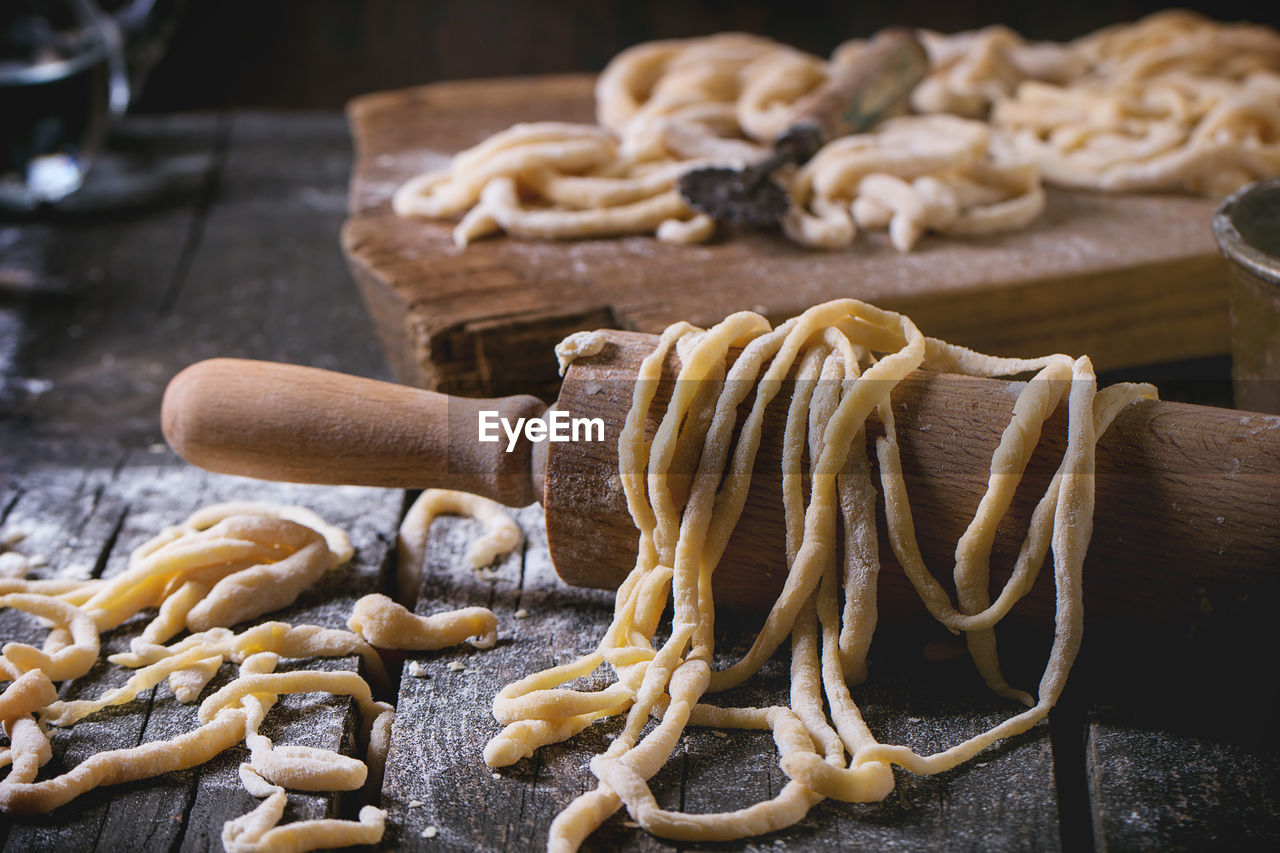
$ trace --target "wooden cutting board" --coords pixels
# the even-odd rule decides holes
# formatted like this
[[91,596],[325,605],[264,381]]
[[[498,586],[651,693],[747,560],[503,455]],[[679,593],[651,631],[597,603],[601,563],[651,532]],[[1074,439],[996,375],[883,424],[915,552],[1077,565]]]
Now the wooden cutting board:
[[846,251],[800,249],[776,233],[738,233],[709,245],[675,247],[647,237],[550,243],[497,236],[458,250],[451,241],[451,223],[401,220],[390,211],[389,198],[400,182],[424,170],[446,166],[451,155],[516,122],[542,120],[593,121],[592,76],[573,75],[444,83],[360,97],[347,108],[358,153],[342,244],[395,374],[401,382],[463,394],[481,395],[532,392],[553,398],[557,380],[552,348],[565,334],[579,329],[609,327],[655,332],[681,318],[705,326],[736,310],[753,309],[778,321],[831,297],[854,297],[909,314],[925,333],[998,355],[1036,355],[1056,351],[1090,355],[1101,370],[1224,353],[1228,347],[1226,267],[1211,237],[1210,220],[1215,201],[1176,195],[1112,195],[1050,191],[1047,210],[1031,229],[974,240],[927,235],[910,255],[896,253],[882,233],[864,234]]

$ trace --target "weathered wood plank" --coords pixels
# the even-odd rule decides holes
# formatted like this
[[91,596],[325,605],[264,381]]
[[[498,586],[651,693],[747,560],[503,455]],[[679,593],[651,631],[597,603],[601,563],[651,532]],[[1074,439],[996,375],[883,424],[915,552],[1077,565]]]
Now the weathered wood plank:
[[237,113],[232,120],[225,165],[218,178],[215,201],[204,221],[200,243],[174,301],[172,320],[158,328],[168,376],[195,359],[216,356],[238,356],[308,364],[362,375],[385,376],[385,369],[370,323],[357,298],[335,238],[345,212],[347,180],[351,163],[350,144],[342,117],[331,114],[290,116]]
[[[359,521],[360,570],[327,579],[292,615],[341,626],[355,596],[376,588],[401,501],[398,492],[298,490],[205,475],[173,464],[173,459],[136,454],[116,478],[122,455],[115,441],[144,447],[158,440],[158,402],[167,377],[196,358],[244,344],[241,354],[283,358],[279,344],[317,351],[328,366],[371,373],[379,369],[376,345],[344,271],[334,236],[344,210],[350,145],[340,116],[291,121],[246,117],[232,142],[230,122],[215,116],[130,120],[88,187],[64,216],[25,223],[0,243],[4,282],[29,283],[12,312],[18,334],[6,340],[5,374],[23,393],[5,394],[3,415],[26,417],[43,431],[69,435],[63,443],[33,442],[28,427],[15,419],[6,425],[4,476],[6,515],[15,525],[33,519],[24,551],[45,555],[51,568],[68,564],[77,538],[92,546],[82,562],[111,574],[121,568],[131,547],[204,502],[232,497],[332,495],[329,515],[337,522]],[[243,806],[217,794],[216,773],[189,771],[98,796],[90,808],[69,807],[48,822],[63,827],[43,842],[60,849],[133,849],[177,845],[191,823],[192,847],[216,846],[222,822]],[[135,701],[127,743],[160,738],[191,726],[195,708],[178,705],[164,685]],[[311,731],[337,745],[351,725],[347,700],[318,708],[322,721],[296,722],[286,740]],[[245,305],[257,312],[269,290],[273,317],[285,317],[283,337],[261,332],[277,320],[268,317],[253,335],[236,321]],[[323,294],[288,278],[301,257],[315,261],[307,276],[326,280]],[[333,810],[334,797],[298,797],[298,811],[312,816]],[[273,236],[248,251],[235,242],[275,219]],[[20,849],[41,843],[34,832],[18,827],[10,843]],[[80,726],[87,754],[103,743],[88,720]],[[96,695],[107,683],[93,675],[68,688]],[[275,717],[315,703],[314,696],[283,700]],[[332,347],[315,348],[311,328],[334,332]],[[181,304],[193,268],[201,299]],[[29,376],[51,383],[45,394],[27,394]],[[197,785],[208,791],[209,808],[197,809]],[[119,543],[109,554],[95,552],[119,533]],[[106,500],[115,514],[92,511]],[[244,258],[260,259],[246,276]],[[207,819],[190,821],[188,810]]]
[[1096,846],[1099,851],[1178,850],[1273,850],[1280,846],[1280,761],[1273,735],[1269,743],[1235,729],[1228,723],[1211,731],[1159,727],[1131,714],[1117,713],[1113,710],[1097,712],[1089,729],[1088,753]]
[[[92,465],[94,453],[74,454],[59,464],[46,458],[33,461],[13,478],[24,491],[6,519],[6,529],[21,529],[28,535],[17,545],[21,552],[49,560],[29,573],[31,577],[101,574],[126,508],[118,501],[104,497],[116,459],[109,454],[106,467]],[[106,810],[106,796],[96,791],[45,816],[12,820],[5,842],[5,851],[90,850],[101,832]],[[138,743],[149,697],[144,694],[128,704],[109,709],[77,726],[52,731],[53,756],[40,779],[60,774],[102,749]],[[62,699],[85,698],[122,684],[128,676],[102,659],[88,675],[59,686]],[[6,641],[16,638],[40,646],[47,631],[36,626],[33,619],[6,609],[0,611],[0,628]],[[126,631],[116,630],[103,636],[104,655],[127,649]]]
[[[221,850],[221,832],[226,821],[249,812],[261,802],[244,789],[238,775],[238,766],[249,758],[248,749],[239,744],[189,774],[193,777],[183,809],[172,818],[180,830],[168,848],[189,851]],[[354,750],[353,710],[347,697],[288,696],[282,698],[264,722],[262,732],[278,744],[290,743],[329,749],[340,749],[350,755]],[[281,823],[336,816],[343,793],[291,792]],[[354,661],[340,659],[333,661],[291,663],[280,667],[279,672],[298,668],[354,669]],[[233,671],[224,669],[219,679],[207,689],[214,690],[228,682]]]
[[[456,847],[475,843],[475,826],[488,827],[481,837],[491,838],[495,849],[528,849],[529,839],[517,837],[499,823],[503,811],[466,794],[493,780],[473,746],[476,733],[487,728],[492,683],[497,680],[495,651],[478,651],[466,645],[436,652],[410,654],[403,670],[382,805],[390,811],[387,843],[395,848],[426,844],[423,834],[436,827],[436,842]],[[425,614],[467,606],[489,606],[499,617],[499,649],[510,648],[512,633],[520,631],[512,616],[520,587],[522,554],[510,555],[493,568],[493,580],[484,580],[457,559],[480,526],[470,521],[440,519],[433,529],[417,612]]]
[[[847,843],[905,849],[1054,850],[1060,847],[1059,804],[1049,726],[1043,722],[1031,731],[991,748],[952,771],[926,778],[898,770],[896,793],[852,828],[842,826]],[[873,656],[865,710],[868,723],[882,741],[906,744],[922,755],[944,750],[984,731],[1024,709],[993,694],[981,681],[967,656],[943,662],[929,661],[923,653],[925,643],[915,635],[893,648]],[[1014,684],[1033,690],[1040,674],[1014,663],[1016,642],[1003,645],[1006,673]]]
[[1218,617],[1172,642],[1134,641],[1090,649],[1083,664],[1094,678],[1082,682],[1093,702],[1089,715],[1085,759],[1095,845],[1100,850],[1275,849],[1280,843],[1280,739],[1274,729],[1280,708],[1280,687],[1272,663],[1280,652],[1266,600],[1250,602],[1251,608],[1215,608],[1206,598],[1208,615]]
[[[357,552],[353,562],[326,575],[291,607],[265,618],[344,629],[356,598],[385,587],[388,554],[401,505],[400,492],[351,488],[330,489],[280,484],[258,484],[238,478],[222,478],[265,489],[274,499],[303,503],[347,529]],[[181,850],[218,850],[223,823],[256,807],[258,801],[244,791],[236,772],[240,762],[248,760],[248,750],[240,744],[199,770],[193,799],[187,807]],[[279,744],[294,743],[355,754],[355,712],[349,699],[321,694],[284,695],[265,720],[262,732]],[[311,794],[291,792],[283,821],[338,816],[347,801],[357,806],[357,794]],[[283,661],[280,670],[304,668],[358,670],[357,660],[350,658],[313,661]]]
[[[100,839],[110,801],[117,797],[128,797],[134,785],[127,785],[109,789],[96,789],[45,815],[13,818],[4,849],[11,852],[92,850]],[[71,727],[55,729],[51,734],[53,758],[42,770],[39,778],[50,778],[69,770],[94,754],[104,750],[132,746],[140,742],[143,725],[149,704],[149,691],[128,703],[107,709]],[[127,674],[101,660],[88,675],[64,684],[58,693],[62,699],[91,698],[125,682]],[[103,651],[109,654],[128,649],[127,631],[115,631],[103,637]]]
[[[896,790],[881,804],[820,803],[795,827],[741,844],[742,850],[765,849],[777,843],[796,849],[916,849],[1054,850],[1060,847],[1054,765],[1048,726],[1043,724],[1026,735],[994,747],[958,769],[929,778],[896,769]],[[867,683],[852,690],[870,728],[881,742],[906,744],[923,755],[943,750],[992,727],[1021,709],[990,694],[963,656],[937,663],[924,657],[925,637],[890,629],[881,629],[870,659],[871,675]],[[778,767],[774,744],[767,733],[724,732],[725,737],[697,730],[685,736],[687,767],[682,798],[688,811],[717,811],[740,807],[777,793],[788,779]],[[747,684],[722,696],[708,697],[715,704],[786,704],[789,660],[783,651]],[[722,654],[726,663],[745,652],[750,635],[729,626],[722,642],[733,645]]]
[[78,446],[65,441],[34,443],[6,437],[6,446],[14,452],[14,463],[9,470],[0,472],[6,479],[11,496],[3,525],[4,532],[22,535],[11,548],[39,565],[31,565],[30,577],[55,577],[71,568],[85,576],[98,567],[101,546],[112,534],[123,512],[119,507],[101,507],[103,493],[124,453],[119,448]]
[[[335,236],[345,213],[351,147],[342,116],[333,114],[287,117],[241,113],[225,120],[213,115],[126,121],[123,139],[103,162],[106,173],[134,170],[125,181],[107,173],[79,211],[11,226],[0,241],[0,295],[8,280],[23,283],[6,348],[15,352],[0,358],[5,384],[0,400],[0,418],[20,414],[39,419],[44,431],[77,436],[94,423],[96,440],[121,439],[140,447],[157,440],[159,401],[168,378],[193,361],[219,354],[308,363],[365,375],[386,375],[377,343],[345,267]],[[123,209],[106,207],[111,200],[126,202]]]
[[116,436],[155,436],[156,403],[171,372],[169,341],[157,340],[154,331],[174,282],[182,277],[203,216],[203,189],[217,169],[219,140],[225,133],[215,115],[130,119],[114,137],[107,153],[96,165],[84,191],[58,214],[7,226],[11,239],[0,240],[0,279],[20,283],[21,335],[12,370],[47,390],[12,401],[15,409],[40,420],[43,432],[85,436],[85,425],[94,424],[97,441]]

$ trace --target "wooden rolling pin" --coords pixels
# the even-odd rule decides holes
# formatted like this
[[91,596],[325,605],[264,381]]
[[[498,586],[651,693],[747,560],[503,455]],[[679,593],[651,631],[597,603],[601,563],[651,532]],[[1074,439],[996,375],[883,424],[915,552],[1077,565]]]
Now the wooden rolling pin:
[[[214,471],[296,482],[465,489],[517,507],[541,500],[545,508],[548,542],[556,570],[569,584],[613,589],[634,563],[637,539],[617,477],[617,438],[631,402],[632,379],[654,336],[612,331],[601,354],[573,362],[556,405],[575,418],[602,418],[604,441],[553,443],[479,443],[478,414],[487,409],[511,420],[542,416],[547,406],[530,395],[478,401],[301,367],[224,359],[198,363],[174,377],[164,397],[163,428],[169,443],[185,459]],[[1099,442],[1095,529],[1085,568],[1086,611],[1091,625],[1157,622],[1190,626],[1206,619],[1230,619],[1280,592],[1280,417],[1151,400],[1127,407]],[[987,482],[991,454],[1008,420],[1020,383],[918,372],[894,391],[895,414],[916,529],[925,558],[944,585],[950,580],[955,542],[972,516]],[[764,434],[756,476],[743,518],[715,576],[716,596],[723,605],[761,610],[773,600],[784,578],[779,449],[785,407],[774,403]],[[1050,422],[996,541],[992,579],[1004,581],[1033,507],[1060,460],[1065,436],[1065,404]],[[894,560],[881,520],[881,608],[887,618],[925,617],[925,611]],[[1013,614],[1048,621],[1053,607],[1052,571],[1047,565],[1032,591]],[[648,423],[653,431],[667,399],[660,391]],[[667,363],[667,376],[675,377],[675,355]]]

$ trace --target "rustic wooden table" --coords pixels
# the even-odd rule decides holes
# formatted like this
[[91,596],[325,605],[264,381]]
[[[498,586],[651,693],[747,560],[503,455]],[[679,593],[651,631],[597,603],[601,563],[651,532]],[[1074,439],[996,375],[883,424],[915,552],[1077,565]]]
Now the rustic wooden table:
[[[47,560],[34,574],[117,574],[134,546],[199,505],[222,499],[285,499],[306,504],[351,530],[358,554],[284,615],[341,627],[355,597],[388,587],[394,568],[394,530],[410,496],[393,490],[288,486],[204,473],[177,460],[160,441],[159,398],[170,375],[198,358],[229,355],[302,363],[384,378],[382,357],[339,252],[337,234],[346,212],[351,152],[341,115],[236,114],[130,118],[119,130],[86,191],[62,211],[0,220],[0,532],[25,531],[15,549]],[[792,830],[720,848],[829,850],[868,846],[896,849],[1274,849],[1280,841],[1280,748],[1277,744],[1276,640],[1259,625],[1210,625],[1191,647],[1175,628],[1167,650],[1129,638],[1093,637],[1051,722],[937,778],[898,773],[898,789],[878,805],[822,804]],[[398,713],[381,805],[391,812],[384,849],[530,849],[542,846],[552,815],[593,782],[584,762],[614,731],[606,724],[493,775],[480,759],[480,748],[497,727],[487,709],[501,683],[589,648],[609,618],[609,596],[565,587],[556,580],[543,541],[538,507],[518,512],[529,543],[481,579],[459,558],[475,529],[470,521],[444,520],[433,533],[419,613],[483,603],[499,613],[501,642],[495,650],[456,649],[409,657],[421,665],[399,681]],[[253,807],[234,774],[245,753],[239,746],[202,768],[90,793],[42,818],[0,819],[3,850],[217,850],[222,822]],[[874,730],[921,749],[943,748],[1011,713],[948,646],[888,631],[876,641],[872,681],[858,693]],[[655,781],[661,803],[694,811],[738,807],[770,795],[785,781],[767,735],[694,731]],[[56,734],[52,774],[98,750],[165,737],[193,723],[194,711],[164,686]],[[267,720],[276,741],[351,748],[353,720],[345,699],[303,695],[281,703]],[[634,829],[619,814],[588,842],[591,849],[664,850],[673,846]],[[354,813],[354,797],[290,794],[290,818]],[[122,678],[105,667],[62,687],[63,697],[95,695]],[[1043,650],[1043,636],[1013,636],[1009,667],[1027,685],[1036,677],[1018,649]],[[777,697],[787,667],[776,659],[742,698]],[[41,628],[11,611],[0,611],[0,638],[31,639]],[[111,650],[126,644],[135,623],[107,637]]]

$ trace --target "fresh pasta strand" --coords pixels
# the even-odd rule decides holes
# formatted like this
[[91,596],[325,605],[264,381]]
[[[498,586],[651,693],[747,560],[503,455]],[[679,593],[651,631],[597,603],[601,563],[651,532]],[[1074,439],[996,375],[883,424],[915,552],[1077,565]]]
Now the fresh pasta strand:
[[427,538],[434,519],[440,514],[457,514],[473,518],[485,524],[486,533],[469,546],[465,558],[474,570],[479,571],[500,557],[513,551],[523,545],[524,537],[518,525],[502,505],[478,495],[448,489],[426,489],[415,501],[406,514],[398,533],[398,565],[395,596],[402,604],[411,605],[417,600],[422,568],[426,559]]
[[[254,811],[226,823],[222,840],[227,851],[309,850],[381,841],[386,813],[366,805],[356,821],[329,819],[280,824],[289,790],[316,791],[358,790],[375,797],[380,790],[395,708],[375,699],[369,681],[355,672],[306,670],[275,673],[279,659],[360,655],[366,676],[383,692],[391,685],[377,651],[357,633],[313,625],[266,621],[236,633],[225,626],[290,603],[317,575],[352,557],[347,535],[302,507],[237,502],[206,507],[135,549],[125,572],[107,581],[52,581],[6,578],[0,588],[0,606],[25,610],[54,624],[42,650],[19,642],[5,645],[0,676],[13,682],[0,694],[0,716],[11,742],[0,754],[0,766],[11,766],[0,786],[0,811],[11,815],[45,812],[69,802],[93,787],[143,779],[198,765],[243,741],[251,754],[240,774],[247,790],[264,800]],[[167,739],[95,754],[58,776],[38,781],[39,769],[53,757],[47,726],[68,726],[107,707],[127,702],[167,678],[179,702],[194,702],[225,662],[238,666],[237,677],[201,703],[198,728]],[[280,696],[304,691],[351,695],[359,710],[358,758],[315,747],[275,743],[258,729]],[[488,647],[496,637],[496,618],[479,607],[422,620],[382,596],[368,596],[357,603],[351,622],[385,644],[438,648],[475,636],[474,645]],[[60,700],[52,681],[76,678],[93,666],[99,655],[99,633],[153,607],[159,612],[126,652],[110,656],[111,663],[136,669],[127,682],[92,699]],[[474,565],[519,545],[523,538],[512,520],[475,496],[451,493],[436,501],[437,510],[470,512],[486,519],[491,531],[468,554]],[[423,502],[405,532],[431,521],[420,516],[429,506]],[[174,635],[190,630],[187,636],[164,646]]]
[[1061,186],[1108,191],[1180,190],[1209,195],[1223,195],[1250,181],[1280,173],[1280,64],[1278,60],[1273,71],[1257,71],[1238,81],[1176,73],[1128,82],[1097,81],[1066,87],[1027,83],[997,105],[991,117],[1006,149],[1033,164],[1048,181]]
[[[600,784],[567,805],[551,825],[548,850],[571,851],[620,806],[648,831],[678,840],[725,841],[795,824],[824,796],[855,802],[880,801],[892,791],[894,763],[916,773],[936,773],[956,766],[1001,739],[1025,732],[1046,716],[1060,693],[1081,641],[1081,568],[1092,529],[1092,465],[1097,438],[1126,404],[1155,395],[1148,385],[1121,385],[1099,392],[1088,358],[1005,359],[989,357],[925,337],[907,317],[853,300],[837,300],[816,307],[772,330],[762,318],[745,311],[706,331],[681,324],[669,328],[640,367],[631,410],[619,441],[619,473],[639,535],[637,564],[618,592],[614,618],[594,653],[512,683],[495,698],[494,715],[505,726],[484,751],[487,764],[502,766],[575,734],[601,717],[627,715],[622,731],[589,765]],[[997,692],[1030,705],[990,730],[930,757],[875,740],[850,692],[849,683],[866,677],[866,651],[875,625],[876,517],[864,429],[869,414],[877,411],[885,434],[875,441],[892,545],[925,604],[942,625],[967,633],[976,668]],[[1020,393],[993,459],[988,489],[957,549],[955,571],[960,598],[954,605],[920,559],[901,473],[890,394],[904,377],[924,365],[988,377],[1038,372]],[[796,379],[783,434],[783,498],[790,569],[783,589],[746,656],[722,669],[713,670],[715,612],[710,581],[746,500],[765,411],[790,375]],[[781,767],[791,780],[774,798],[734,812],[689,815],[660,809],[648,785],[689,725],[772,730]],[[1034,515],[1014,574],[993,604],[986,594],[991,538],[1038,440],[1040,425],[1064,398],[1068,409],[1068,449]],[[1051,546],[1058,599],[1052,648],[1036,697],[1011,688],[1001,677],[991,628],[1028,589]],[[749,679],[788,636],[792,646],[790,705],[768,708],[717,707],[705,697]],[[651,443],[643,430],[662,364],[673,347],[682,362],[673,394]],[[669,490],[675,459],[697,459],[697,470],[684,498]],[[561,686],[608,663],[614,670],[613,683],[596,691]],[[671,638],[655,649],[656,618],[671,602]],[[801,464],[807,449],[809,495],[802,495]],[[835,548],[843,525],[844,571]],[[751,394],[755,397],[741,421],[737,413]]]
[[389,649],[432,650],[455,645],[466,640],[477,648],[491,648],[497,640],[497,617],[487,608],[473,607],[437,614],[427,617],[418,616],[385,595],[371,594],[358,600],[348,623],[349,628],[363,637],[374,647]]

